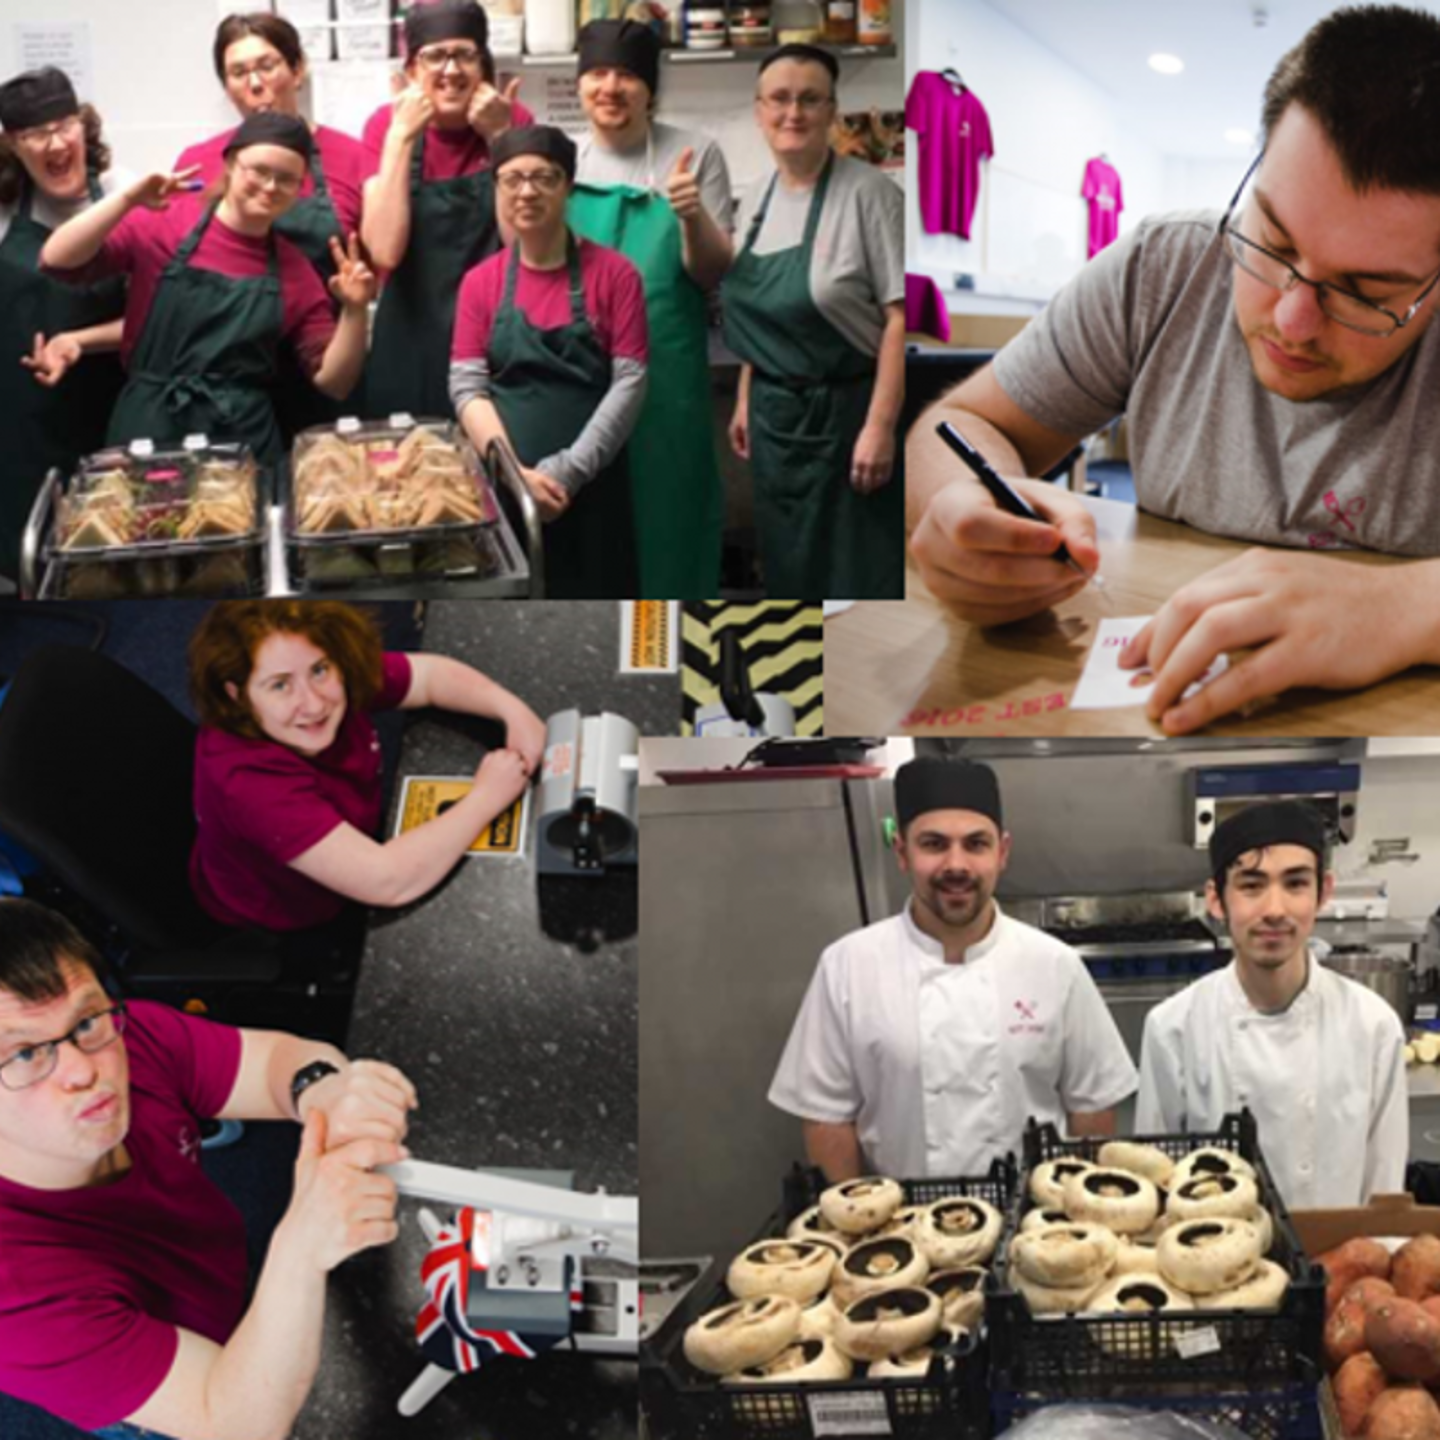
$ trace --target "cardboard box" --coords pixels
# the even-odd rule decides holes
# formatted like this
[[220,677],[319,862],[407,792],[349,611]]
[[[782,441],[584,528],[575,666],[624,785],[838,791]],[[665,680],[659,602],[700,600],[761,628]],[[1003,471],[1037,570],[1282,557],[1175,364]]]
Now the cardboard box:
[[1403,1239],[1422,1234],[1440,1235],[1440,1207],[1421,1206],[1408,1194],[1373,1196],[1368,1206],[1338,1209],[1292,1210],[1290,1214],[1296,1231],[1308,1255],[1314,1258],[1351,1238],[1362,1237]]

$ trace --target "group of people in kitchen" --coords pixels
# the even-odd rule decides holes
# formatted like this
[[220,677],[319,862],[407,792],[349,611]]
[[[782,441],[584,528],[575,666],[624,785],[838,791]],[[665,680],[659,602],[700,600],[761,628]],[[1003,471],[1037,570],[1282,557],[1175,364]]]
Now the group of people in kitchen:
[[1116,1134],[1116,1107],[1139,1088],[1133,1129],[1140,1136],[1214,1133],[1227,1115],[1248,1107],[1257,1122],[1259,1144],[1283,1200],[1289,1208],[1358,1206],[1374,1194],[1403,1191],[1409,1144],[1404,1028],[1394,1010],[1374,992],[1317,964],[1307,944],[1333,886],[1324,825],[1315,807],[1288,801],[1252,805],[1217,825],[1209,846],[1208,912],[1228,930],[1234,958],[1155,1007],[1147,1017],[1138,1072],[1085,964],[1069,946],[1003,912],[993,897],[1010,851],[996,774],[984,764],[920,756],[895,774],[896,857],[913,890],[902,913],[844,937],[823,952],[768,1093],[771,1103],[801,1119],[807,1153],[833,1182],[873,1172],[906,1178],[979,1175],[1006,1153],[1017,1154],[1030,1117],[1074,1138]]
[[485,12],[472,0],[433,0],[405,11],[403,77],[358,140],[300,114],[306,62],[295,28],[271,13],[229,15],[215,33],[214,70],[241,118],[238,126],[184,149],[172,171],[131,178],[111,167],[98,116],[55,68],[24,73],[0,86],[0,395],[17,424],[0,463],[0,574],[14,575],[19,533],[43,474],[106,442],[176,442],[193,433],[246,442],[272,462],[297,430],[347,414],[456,417],[478,446],[508,445],[543,523],[550,594],[706,598],[719,592],[724,505],[707,362],[708,294],[718,289],[726,343],[742,363],[729,443],[751,463],[763,581],[768,594],[799,598],[900,596],[903,559],[895,431],[904,390],[900,190],[876,170],[831,149],[840,73],[834,54],[815,46],[782,46],[762,59],[754,113],[774,163],[734,214],[725,157],[712,141],[657,120],[661,52],[655,31],[632,20],[592,21],[579,34],[578,87],[589,127],[580,143],[535,119],[490,53]]

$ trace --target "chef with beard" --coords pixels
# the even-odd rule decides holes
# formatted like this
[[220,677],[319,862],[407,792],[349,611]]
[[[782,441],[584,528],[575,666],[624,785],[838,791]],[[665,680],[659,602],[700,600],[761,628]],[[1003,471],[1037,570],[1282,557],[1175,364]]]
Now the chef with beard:
[[1226,1114],[1247,1106],[1257,1118],[1261,1148],[1287,1207],[1346,1207],[1364,1204],[1372,1194],[1403,1190],[1409,1140],[1403,1030],[1398,1016],[1376,993],[1316,963],[1307,943],[1335,881],[1326,864],[1324,824],[1315,808],[1295,801],[1252,805],[1217,825],[1209,845],[1213,877],[1205,889],[1210,915],[1227,925],[1235,949],[1232,964],[1200,979],[1150,1012],[1144,1030],[1136,1124],[1138,1134],[1214,1131]]
[[1136,1073],[1117,1028],[1081,959],[1067,945],[1002,913],[993,895],[1010,853],[996,775],[984,765],[924,756],[901,767],[895,776],[896,859],[913,889],[902,913],[844,937],[824,951],[769,1091],[770,1103],[802,1119],[807,1156],[834,1183],[872,1172],[903,1178],[968,1176],[987,1171],[993,1158],[1018,1150],[1028,1117],[1062,1126],[1074,1137],[1115,1133],[1114,1107],[1135,1089]]

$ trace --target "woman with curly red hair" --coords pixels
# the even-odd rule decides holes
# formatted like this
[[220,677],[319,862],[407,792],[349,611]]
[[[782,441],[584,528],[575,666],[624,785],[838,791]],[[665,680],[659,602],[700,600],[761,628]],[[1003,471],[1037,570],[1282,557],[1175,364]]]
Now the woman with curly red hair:
[[[338,915],[347,899],[374,906],[406,905],[429,891],[451,870],[485,826],[522,794],[544,751],[544,724],[522,701],[472,667],[446,656],[384,652],[374,620],[348,605],[327,601],[255,600],[216,603],[201,623],[188,647],[191,689],[201,723],[195,770],[197,836],[190,867],[191,883],[203,908],[224,923],[288,931],[322,924]],[[502,721],[508,745],[483,757],[471,791],[444,814],[385,843],[373,838],[381,819],[381,756],[371,712],[428,706]]]

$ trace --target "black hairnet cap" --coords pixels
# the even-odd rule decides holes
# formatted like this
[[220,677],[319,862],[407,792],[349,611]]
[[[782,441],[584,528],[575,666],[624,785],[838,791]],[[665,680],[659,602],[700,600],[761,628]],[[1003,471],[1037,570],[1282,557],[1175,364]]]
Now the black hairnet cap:
[[251,114],[241,124],[223,150],[226,156],[248,146],[259,144],[270,144],[289,149],[300,155],[308,164],[312,155],[313,143],[309,129],[305,122],[297,117],[273,111]]
[[659,38],[653,29],[634,20],[604,19],[589,22],[579,31],[577,77],[595,68],[622,68],[633,73],[645,83],[654,97],[658,89],[660,54]]
[[1314,806],[1298,801],[1279,801],[1255,804],[1229,817],[1214,829],[1209,845],[1212,873],[1220,885],[1234,862],[1248,853],[1277,844],[1293,844],[1311,850],[1317,857],[1317,870],[1323,870],[1326,838],[1323,818]]
[[763,75],[770,66],[782,60],[806,61],[820,64],[828,71],[834,84],[838,86],[840,71],[839,63],[832,53],[813,45],[802,43],[790,43],[781,46],[768,55],[760,64],[758,74]]
[[0,86],[0,127],[7,131],[19,131],[50,123],[78,113],[79,103],[70,79],[57,67],[44,67],[14,77]]
[[530,125],[508,129],[491,146],[491,164],[497,172],[504,163],[521,156],[532,155],[548,159],[563,169],[568,179],[573,182],[576,173],[577,153],[575,143],[561,130],[553,126]]
[[894,783],[897,818],[903,831],[916,816],[935,810],[965,810],[980,813],[991,819],[999,830],[1003,830],[1001,803],[997,776],[989,766],[973,762],[926,756],[911,760],[898,769]]
[[404,31],[407,56],[411,57],[422,47],[448,40],[467,39],[472,41],[484,52],[488,41],[488,22],[486,13],[475,0],[434,0],[432,4],[412,4],[405,14]]

